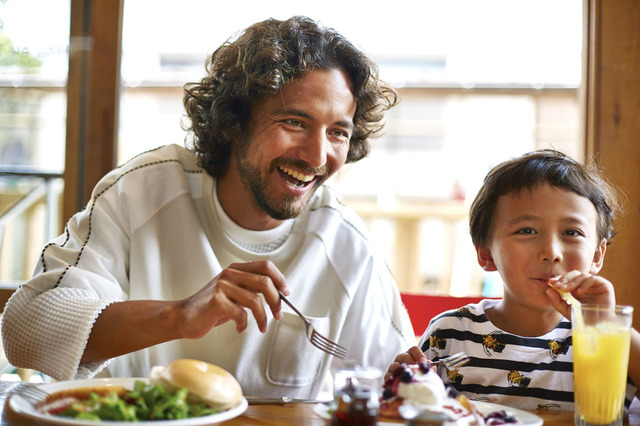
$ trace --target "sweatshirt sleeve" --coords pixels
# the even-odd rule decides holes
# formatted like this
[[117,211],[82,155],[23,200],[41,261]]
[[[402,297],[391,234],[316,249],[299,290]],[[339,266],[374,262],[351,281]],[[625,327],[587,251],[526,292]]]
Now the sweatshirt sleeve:
[[80,360],[86,346],[91,329],[97,317],[112,301],[96,299],[87,290],[72,288],[55,288],[41,293],[28,286],[22,286],[11,298],[2,317],[2,329],[4,348],[9,363],[17,367],[35,369],[57,380],[65,380],[90,378],[106,366],[107,362],[80,365]]

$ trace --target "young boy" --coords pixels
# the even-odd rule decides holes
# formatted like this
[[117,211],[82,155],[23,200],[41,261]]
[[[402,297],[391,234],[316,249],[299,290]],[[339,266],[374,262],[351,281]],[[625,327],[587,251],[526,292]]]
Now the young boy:
[[[504,283],[504,294],[502,300],[487,300],[442,313],[432,320],[417,346],[398,356],[388,369],[387,378],[400,363],[413,363],[438,359],[457,352],[466,352],[471,358],[469,364],[451,372],[440,371],[444,381],[469,398],[531,410],[573,410],[573,381],[571,340],[570,307],[549,284],[558,289],[568,291],[581,302],[615,305],[615,296],[612,283],[596,275],[602,267],[606,248],[615,233],[613,222],[619,209],[615,194],[597,172],[556,151],[540,150],[500,164],[488,174],[470,209],[470,230],[480,266],[487,271],[498,271]],[[633,329],[628,377],[635,383],[640,383],[640,335]],[[626,406],[630,403],[637,388],[628,384]]]

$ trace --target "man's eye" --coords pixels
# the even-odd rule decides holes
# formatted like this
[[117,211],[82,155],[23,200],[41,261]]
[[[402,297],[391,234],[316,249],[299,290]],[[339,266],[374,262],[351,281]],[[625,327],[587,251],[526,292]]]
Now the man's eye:
[[301,127],[302,125],[302,121],[298,119],[289,119],[285,121],[290,125],[296,127]]
[[347,131],[341,130],[335,130],[334,129],[333,134],[341,138],[350,139],[350,135]]

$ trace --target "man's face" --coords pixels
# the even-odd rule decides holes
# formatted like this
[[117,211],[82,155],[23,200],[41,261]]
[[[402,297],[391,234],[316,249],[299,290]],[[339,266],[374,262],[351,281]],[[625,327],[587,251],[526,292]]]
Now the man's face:
[[599,271],[603,260],[606,240],[599,241],[597,229],[597,212],[590,200],[573,192],[546,184],[542,184],[531,189],[507,194],[500,197],[496,206],[491,234],[491,240],[483,255],[490,256],[491,265],[498,270],[505,284],[505,296],[518,303],[550,308],[549,301],[545,293],[550,279],[574,270],[587,274],[594,274]]
[[283,220],[299,215],[316,189],[343,166],[346,160],[353,128],[353,119],[356,109],[356,103],[347,77],[341,70],[313,70],[296,80],[287,83],[279,93],[267,97],[255,106],[248,127],[247,137],[238,143],[236,151],[232,152],[231,167],[236,167],[246,193],[254,206],[274,219]]

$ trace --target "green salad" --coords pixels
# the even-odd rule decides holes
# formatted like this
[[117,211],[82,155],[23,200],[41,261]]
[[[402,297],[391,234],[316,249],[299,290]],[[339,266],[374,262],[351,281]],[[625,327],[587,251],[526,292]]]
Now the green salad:
[[121,395],[115,393],[109,393],[103,396],[96,393],[89,393],[89,398],[85,400],[76,400],[67,405],[44,411],[49,414],[87,420],[105,420],[128,421],[159,420],[175,420],[216,414],[219,410],[212,409],[202,402],[196,403],[191,403],[187,400],[188,390],[183,388],[173,392],[168,392],[160,385],[147,384],[139,379],[134,382],[134,389],[128,391]]

